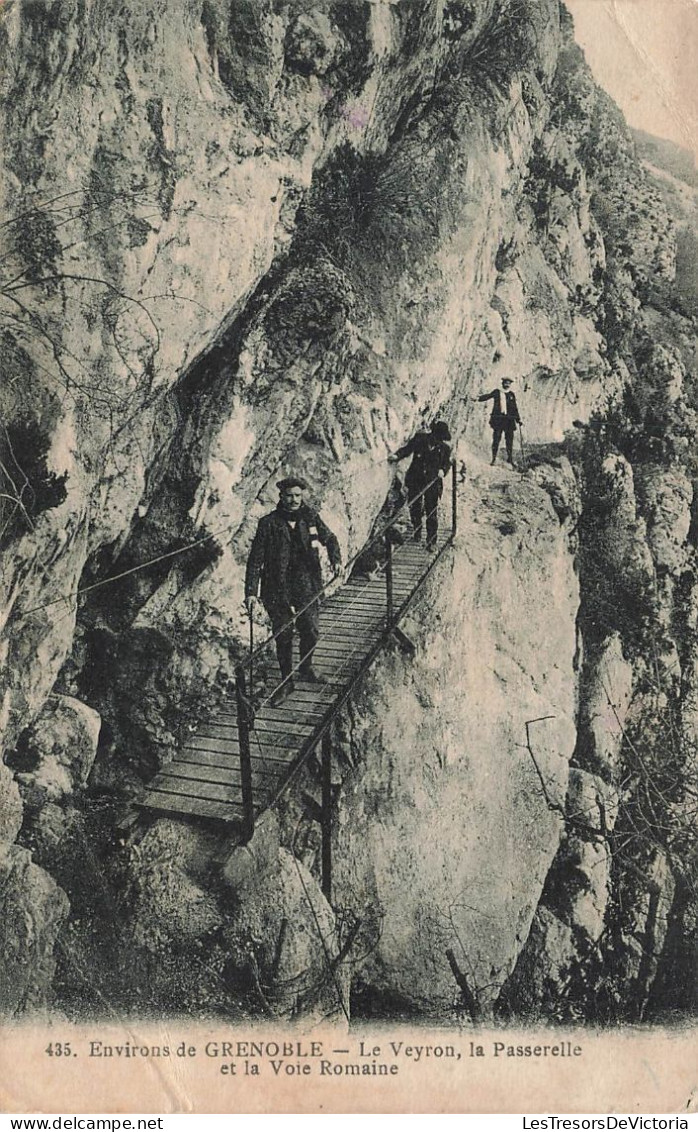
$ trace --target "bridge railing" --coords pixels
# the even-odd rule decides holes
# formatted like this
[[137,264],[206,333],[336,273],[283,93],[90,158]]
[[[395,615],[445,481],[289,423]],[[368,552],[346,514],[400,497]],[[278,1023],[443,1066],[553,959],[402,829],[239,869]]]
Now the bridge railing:
[[[456,463],[452,461],[450,470],[451,490],[451,525],[449,537],[440,549],[431,554],[422,573],[413,585],[410,597],[396,609],[394,577],[394,551],[395,539],[391,534],[416,501],[426,497],[431,488],[443,481],[439,475],[413,496],[409,493],[390,519],[349,560],[342,570],[347,578],[358,561],[370,552],[371,548],[382,545],[386,557],[377,568],[385,578],[385,616],[383,633],[361,668],[363,672],[397,624],[408,601],[421,585],[445,547],[452,542],[457,532],[457,482]],[[254,676],[264,655],[277,641],[282,633],[293,627],[299,616],[322,598],[336,581],[334,576],[279,629],[254,647],[252,622],[250,617],[250,651],[247,660],[237,666],[235,672],[241,789],[244,814],[243,831],[245,840],[249,840],[254,832],[255,814],[252,779],[250,733],[254,726]],[[284,783],[285,787],[320,740],[327,735],[330,724],[346,700],[355,680],[350,680],[345,693],[337,696],[310,739],[301,749]],[[278,682],[264,698],[265,705],[300,668],[308,657],[301,657],[291,674]],[[327,745],[323,742],[323,768]],[[432,511],[438,510],[438,498]],[[427,520],[431,513],[422,517]],[[375,579],[375,570],[370,583]]]

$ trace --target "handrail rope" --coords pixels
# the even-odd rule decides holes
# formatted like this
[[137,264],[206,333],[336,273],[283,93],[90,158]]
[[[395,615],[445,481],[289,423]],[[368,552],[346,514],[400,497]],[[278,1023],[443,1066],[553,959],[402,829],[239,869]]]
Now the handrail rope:
[[[272,690],[268,697],[259,704],[260,708],[265,706],[281,686],[300,669],[304,662],[313,653],[315,646],[301,658],[296,666],[294,666],[288,676],[283,678]],[[361,596],[374,582],[376,578],[369,578],[366,583],[362,586],[349,604],[344,608],[342,612],[349,612],[353,607]],[[294,616],[290,622],[286,623],[286,627],[293,624],[300,613]],[[276,637],[272,637],[263,643],[267,644],[276,639]]]
[[[344,659],[334,668],[330,671],[330,677],[334,677],[336,679],[348,666],[353,660],[357,652],[358,652],[362,649],[365,642],[359,641]],[[258,756],[261,762],[266,762],[262,747],[259,733],[256,728],[252,727],[251,732],[255,738],[258,750]],[[430,567],[450,540],[447,538],[432,559],[430,565]],[[425,514],[425,518],[430,516],[438,510],[438,502],[437,506]],[[333,705],[331,701],[327,703],[327,708],[331,709]],[[264,706],[271,697],[269,697],[259,706]],[[283,782],[287,783],[289,777],[287,773]],[[291,759],[289,766],[294,769],[294,763]],[[385,569],[387,562],[381,567]],[[365,587],[362,587],[361,593]],[[281,681],[282,685],[285,681]],[[280,683],[277,687],[281,687]],[[263,809],[267,809],[266,805]]]
[[[281,634],[294,624],[298,617],[313,605],[337,579],[336,575],[322,587],[306,604],[298,610],[274,633],[264,639],[247,659],[244,666],[249,666],[261,651],[272,643],[276,641]],[[344,568],[345,573],[375,541],[384,534],[386,530],[393,526],[407,504],[405,503],[400,507],[387,526],[366,544],[353,556],[347,562]],[[412,503],[427,491],[441,477],[437,477],[429,483],[417,496],[411,497],[408,502]]]
[[[268,696],[260,703],[259,708],[266,706],[279,689],[285,684],[287,680],[294,676],[300,669],[309,656],[314,652],[315,646],[300,659],[296,665],[292,668],[290,673],[274,686]],[[342,609],[342,613],[348,613],[358,601],[363,593],[371,586],[376,579],[375,573],[358,591],[349,604]],[[262,648],[276,638],[283,631],[283,627],[275,636],[269,638],[258,647]],[[379,564],[376,572],[385,574],[387,567],[387,559],[385,563]],[[438,511],[438,502],[436,507],[425,513],[425,520],[429,518]],[[284,627],[285,628],[294,623],[296,617],[300,615],[304,610],[300,610]],[[393,555],[393,561],[397,558],[398,554],[407,544],[402,544]],[[344,661],[339,669],[332,672],[331,675],[335,675],[339,670],[346,665]],[[358,645],[349,655],[350,659],[361,645]],[[416,497],[414,497],[409,502],[413,502]],[[304,608],[309,608],[312,603]]]
[[[331,670],[330,675],[335,677],[339,675],[342,671],[352,659],[359,646],[358,644],[344,659],[337,668]],[[429,567],[431,567],[445,546],[446,547],[449,540],[447,538],[429,560]],[[424,517],[430,517],[438,511],[438,503],[437,506],[432,508],[430,512],[425,513]],[[379,567],[381,573],[385,573],[387,566],[387,561]],[[424,580],[425,574],[422,574],[420,580],[416,585],[420,585]],[[417,586],[415,585],[412,590],[413,593]],[[398,550],[403,549],[401,546]]]
[[83,587],[77,589],[74,594],[62,595],[50,601],[24,611],[22,615],[27,616],[35,612],[45,609],[62,601],[75,602],[78,597],[108,584],[122,579],[158,563],[186,552],[232,530],[239,523],[232,523],[186,545],[164,553],[110,577],[102,579]]
[[[55,598],[26,610],[21,611],[21,616],[25,617],[63,602],[74,604],[79,597],[111,583],[115,582],[149,567],[189,551],[213,539],[234,529],[240,524],[236,521],[204,536],[184,546],[166,552],[110,577],[102,579],[83,587],[79,587],[74,593],[62,594]],[[347,562],[347,567],[355,561],[374,540],[367,544]],[[269,638],[260,644],[258,651],[273,638]],[[395,516],[404,508],[404,503]],[[255,653],[249,659],[254,659]],[[328,588],[329,582],[323,589]]]
[[[446,478],[438,475],[427,484],[420,492],[403,502],[387,524],[379,531],[352,556],[343,567],[345,574],[353,565],[378,539],[383,537],[387,531],[393,527],[405,509],[423,496],[435,484],[442,481]],[[243,667],[249,666],[263,649],[276,640],[288,627],[293,625],[297,617],[307,610],[337,579],[337,574],[330,581],[326,582],[310,601],[300,609],[274,633],[267,637],[244,662]]]
[[[334,668],[329,673],[330,677],[337,677],[348,665],[358,651],[363,648],[365,642],[360,641],[341,662]],[[385,572],[386,567],[387,563],[378,568],[382,571],[380,572]],[[433,508],[428,514],[429,518],[433,513],[434,514],[437,508]],[[272,696],[277,689],[286,681],[282,681],[274,690]],[[310,653],[306,654],[306,656],[311,655],[312,651],[314,651],[314,647]],[[378,624],[382,620],[382,616],[378,620]],[[259,706],[264,706],[268,701],[264,701],[264,704]],[[432,561],[437,557],[434,554],[434,558]],[[359,593],[363,592],[363,587],[362,589]],[[348,605],[347,610],[351,607]],[[374,578],[372,581],[376,579]]]
[[[347,475],[342,475],[342,484],[353,481],[355,479],[367,474],[369,470],[378,465],[387,462],[387,457],[382,456],[371,459],[365,468],[359,468],[355,471]],[[372,455],[369,452],[364,454],[364,457]]]
[[[346,668],[354,656],[354,655],[361,646],[357,645],[341,662],[336,668],[332,669],[330,675],[334,677],[338,676],[344,668]],[[439,551],[434,555],[430,561],[430,565],[432,565],[438,554],[448,542],[448,539],[446,539]],[[436,512],[437,508],[435,508],[427,514],[430,516]],[[381,567],[382,572],[385,570],[387,563]]]
[[258,756],[262,762],[266,761],[264,754],[262,749],[261,740],[257,731],[255,727],[250,727],[250,735],[254,735],[258,748],[259,752]]
[[[343,614],[349,613],[359,600],[364,592],[374,583],[378,574],[385,574],[387,567],[387,560],[380,564],[364,585],[360,588],[349,603],[341,609]],[[313,654],[315,646],[299,660],[297,665],[293,667],[290,673],[273,688],[269,696],[259,704],[260,708],[265,706],[280,687],[301,668],[305,660]],[[438,511],[438,503],[437,507],[425,513],[425,519],[430,517]],[[402,544],[393,555],[394,562],[399,553],[407,544]],[[380,623],[381,617],[376,618],[376,624]],[[269,638],[264,644],[268,643],[275,638]],[[287,624],[293,624],[294,619]]]
[[[138,564],[120,573],[79,588],[74,593],[62,595],[42,604],[24,611],[22,615],[26,616],[64,601],[74,603],[76,599],[87,593],[111,583],[118,581],[139,571],[186,552],[232,530],[240,524],[238,520],[187,544],[183,547],[179,547]],[[370,463],[369,468],[381,462],[383,457]],[[365,473],[358,472],[347,478],[350,480],[361,474]]]

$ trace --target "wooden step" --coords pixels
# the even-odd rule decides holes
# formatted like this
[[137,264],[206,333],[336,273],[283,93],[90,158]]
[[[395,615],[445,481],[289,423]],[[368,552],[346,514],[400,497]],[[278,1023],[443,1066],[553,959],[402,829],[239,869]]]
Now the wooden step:
[[176,794],[188,797],[241,806],[240,791],[229,784],[215,783],[202,781],[184,780],[172,775],[166,775],[161,772],[154,783],[154,787],[160,793]]
[[358,641],[356,639],[374,638],[379,636],[383,628],[383,618],[373,616],[364,626],[359,627],[350,615],[345,618],[329,619],[320,621],[320,639],[334,639]]
[[[269,766],[280,767],[289,766],[298,750],[298,742],[294,739],[289,747],[283,748],[274,748],[263,743],[259,745],[254,731],[251,735],[251,758],[254,769],[257,764],[260,768]],[[239,751],[233,754],[195,750],[197,751],[181,751],[173,762],[165,765],[170,766],[183,762],[195,765],[218,767],[225,769],[235,768],[240,769]]]
[[353,641],[346,639],[333,638],[328,636],[320,638],[314,652],[314,659],[329,652],[339,655],[345,655],[357,652],[367,652],[373,640],[358,639]]
[[[293,694],[294,702],[298,702],[302,704],[310,704],[320,706],[326,709],[331,705],[336,697],[329,685],[304,683],[302,681],[297,683]],[[319,690],[324,688],[328,690],[324,693]]]
[[[256,732],[260,736],[261,742],[273,747],[273,741],[268,732],[292,738],[295,732],[303,732],[312,730],[312,722],[298,720],[292,706],[288,707],[285,717],[278,713],[283,709],[270,709],[268,703],[260,706],[249,734]],[[238,737],[235,730],[235,737],[229,741],[235,744],[235,750],[238,743]]]
[[151,789],[137,804],[140,808],[146,808],[175,815],[183,815],[217,819],[237,824],[241,824],[243,817],[243,809],[241,803],[224,803]]
[[[231,785],[238,789],[241,782],[241,773],[239,764],[235,767],[222,767],[177,760],[167,766],[167,777],[176,777],[185,780],[212,782]],[[278,777],[278,773],[257,759],[256,765],[252,769],[252,777],[253,789],[258,788],[262,794],[271,783],[272,787]],[[156,776],[153,785],[158,785]]]
[[[267,719],[261,715],[256,718],[253,728],[250,733],[258,737],[262,745],[271,746],[275,745],[277,738],[287,740],[287,742],[279,742],[279,747],[283,749],[295,745],[298,738],[303,739],[313,732],[314,725],[299,723],[291,717],[283,721]],[[318,717],[317,723],[322,717]]]
[[[225,724],[218,722],[201,731],[194,738],[198,741],[194,749],[206,749],[206,739],[217,739],[229,744],[231,753],[237,754],[239,750],[237,723],[233,722]],[[262,726],[264,722],[263,717],[259,716],[254,723],[250,731],[259,733],[262,744],[269,748],[278,747],[293,747],[293,737],[289,734],[287,729],[278,726],[270,727]],[[266,733],[273,732],[273,736]],[[182,749],[186,749],[183,745]]]
[[325,713],[313,705],[293,702],[293,692],[289,697],[281,705],[274,707],[270,703],[266,703],[263,710],[258,713],[256,724],[260,719],[270,723],[291,722],[295,724],[313,727]]
[[364,612],[369,612],[373,609],[385,609],[386,603],[386,590],[379,590],[372,592],[365,589],[362,593],[356,592],[351,600],[346,607],[345,612],[350,612],[354,609]]
[[238,752],[237,738],[232,736],[221,739],[213,737],[200,738],[197,736],[192,736],[186,743],[182,744],[180,750],[193,752],[202,751],[225,754],[233,756]]

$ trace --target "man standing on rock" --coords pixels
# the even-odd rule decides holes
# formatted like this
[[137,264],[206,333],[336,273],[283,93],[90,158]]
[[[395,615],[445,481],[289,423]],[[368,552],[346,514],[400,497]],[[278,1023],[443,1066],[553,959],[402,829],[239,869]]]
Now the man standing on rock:
[[300,658],[299,677],[313,683],[326,683],[325,679],[314,671],[312,664],[313,653],[319,637],[319,595],[322,589],[321,569],[318,551],[320,544],[325,545],[335,577],[339,573],[341,562],[338,540],[316,512],[305,504],[303,497],[308,485],[301,477],[290,477],[277,482],[280,496],[276,509],[261,519],[251,547],[246,570],[245,591],[246,602],[250,616],[260,599],[270,619],[274,635],[282,682],[272,698],[273,705],[283,702],[294,689],[292,652],[294,623],[298,626]]
[[389,462],[395,462],[412,455],[412,462],[405,477],[409,508],[415,541],[421,541],[423,516],[426,511],[427,549],[431,551],[436,548],[438,529],[438,506],[443,490],[443,480],[451,464],[450,431],[446,422],[438,420],[433,422],[429,432],[420,431],[406,444],[388,458]]
[[501,386],[486,394],[472,399],[479,402],[494,401],[489,422],[493,432],[491,465],[495,463],[502,435],[504,433],[508,463],[513,464],[513,446],[516,427],[522,425],[515,395],[511,388],[513,381],[509,378],[502,378]]

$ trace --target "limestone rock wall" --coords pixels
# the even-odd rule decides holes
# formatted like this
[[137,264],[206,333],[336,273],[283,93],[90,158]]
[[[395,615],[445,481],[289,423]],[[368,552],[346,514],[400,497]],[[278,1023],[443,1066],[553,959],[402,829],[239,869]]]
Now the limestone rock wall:
[[[695,702],[695,653],[675,625],[696,615],[691,591],[695,420],[689,371],[691,324],[675,297],[677,253],[671,199],[642,168],[620,113],[594,84],[558,0],[425,0],[403,5],[206,0],[108,5],[16,0],[0,12],[3,135],[0,288],[3,564],[0,639],[0,731],[10,787],[3,830],[13,882],[7,884],[9,948],[18,958],[7,1009],[35,1008],[49,994],[57,939],[62,1002],[94,1001],[85,982],[131,1007],[278,1011],[345,1009],[353,994],[441,1014],[457,1003],[460,976],[486,1016],[499,995],[519,1010],[517,958],[537,988],[578,959],[579,930],[596,946],[613,916],[615,819],[618,777],[626,768],[625,717],[642,732],[653,711],[643,648],[673,695]],[[275,502],[278,476],[300,471],[348,555],[361,548],[394,483],[386,455],[437,414],[448,420],[466,477],[457,547],[441,564],[412,617],[418,657],[382,659],[346,719],[338,756],[337,907],[329,909],[317,886],[317,837],[298,798],[286,801],[254,864],[203,832],[157,822],[140,847],[122,845],[115,814],[225,691],[246,638],[241,576],[257,518]],[[675,868],[669,847],[653,846],[653,886],[632,893],[635,922],[625,926],[628,979],[649,988],[662,945]],[[512,375],[525,425],[525,479],[488,472],[488,409],[473,399]],[[649,615],[621,625],[606,613],[634,598]],[[557,874],[577,877],[575,890],[552,898]],[[118,965],[118,939],[133,950],[133,971]],[[31,943],[20,936],[25,906],[36,928]],[[631,939],[644,930],[651,945],[633,958]],[[592,560],[588,533],[605,529]],[[259,984],[252,1006],[239,987]],[[317,788],[312,764],[303,787]]]
[[396,654],[377,665],[350,717],[346,740],[356,764],[344,781],[338,807],[339,830],[336,846],[337,899],[381,926],[360,979],[368,981],[375,996],[401,999],[405,1008],[448,1014],[459,999],[452,966],[454,960],[486,1015],[513,966],[529,927],[561,836],[563,821],[548,802],[566,798],[569,762],[575,745],[576,641],[575,618],[579,592],[569,545],[575,507],[562,524],[546,491],[531,483],[481,476],[471,482],[460,505],[461,534],[428,583],[428,592],[404,626],[418,647],[415,659]]

